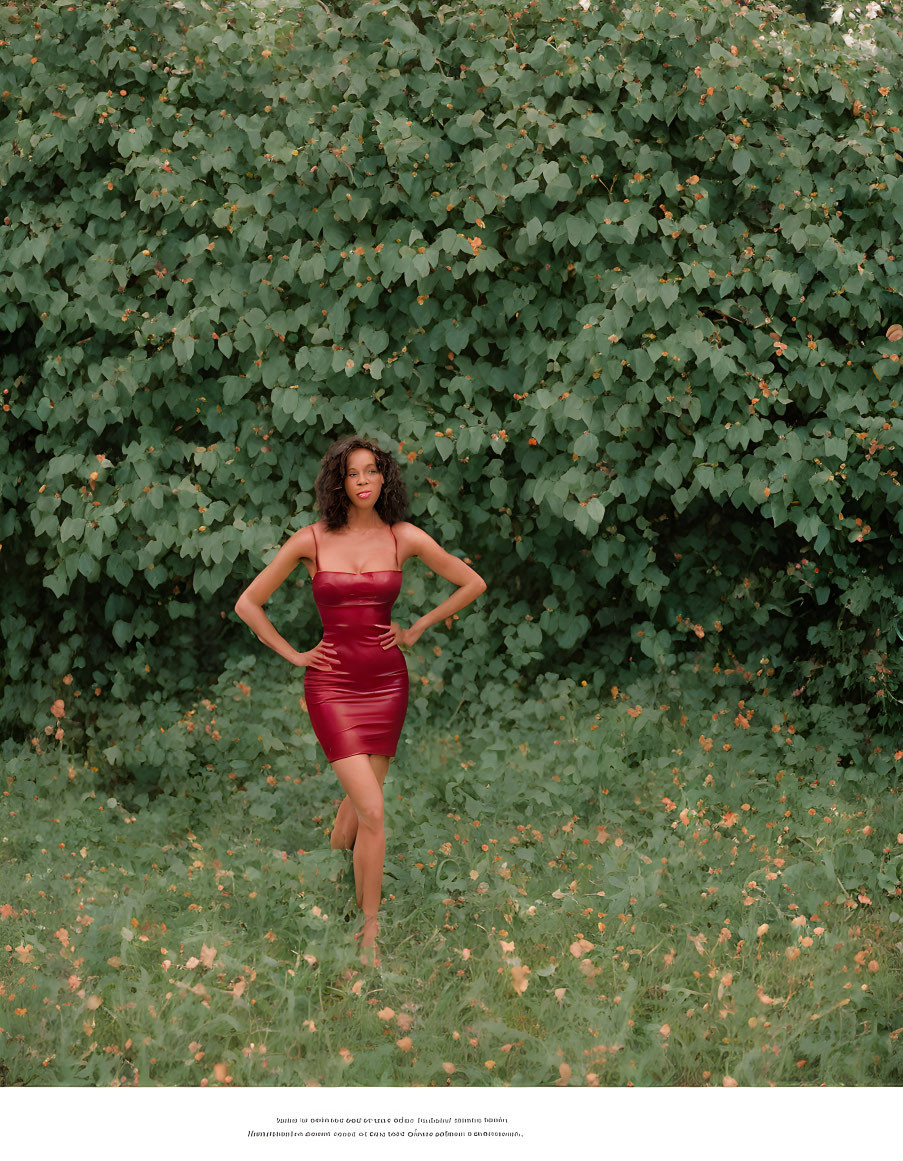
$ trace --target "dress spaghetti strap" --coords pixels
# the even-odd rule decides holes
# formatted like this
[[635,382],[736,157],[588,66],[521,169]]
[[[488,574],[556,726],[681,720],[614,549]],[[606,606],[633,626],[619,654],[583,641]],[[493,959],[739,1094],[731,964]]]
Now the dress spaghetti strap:
[[395,543],[396,570],[398,567],[398,555],[397,540],[394,533],[394,529],[390,524],[390,531],[392,531],[393,539]]
[[316,534],[316,525],[315,523],[311,525],[311,527],[314,536],[315,544],[315,566],[318,572],[319,571],[318,556],[318,544]]

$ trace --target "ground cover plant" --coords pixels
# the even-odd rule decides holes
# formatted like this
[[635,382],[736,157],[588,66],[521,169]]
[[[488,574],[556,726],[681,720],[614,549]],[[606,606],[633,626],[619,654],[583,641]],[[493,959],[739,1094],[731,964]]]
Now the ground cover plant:
[[[626,679],[622,689],[547,675],[528,701],[505,685],[489,686],[463,710],[415,717],[387,783],[388,851],[380,967],[361,969],[345,916],[354,905],[349,856],[327,847],[338,787],[310,756],[272,743],[236,778],[229,752],[178,773],[179,787],[133,810],[125,787],[111,795],[94,772],[57,751],[6,753],[0,846],[0,1036],[5,1084],[102,1085],[863,1085],[900,1083],[903,827],[897,783],[902,755],[827,704],[784,701],[768,692],[768,667],[713,669],[700,661],[671,676]],[[259,703],[281,707],[289,701],[275,673],[223,685],[169,726],[174,733],[215,723],[256,738]]]

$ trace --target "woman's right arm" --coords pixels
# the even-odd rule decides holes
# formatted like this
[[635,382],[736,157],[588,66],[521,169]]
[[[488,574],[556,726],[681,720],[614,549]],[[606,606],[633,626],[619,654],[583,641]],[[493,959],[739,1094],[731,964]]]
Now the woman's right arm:
[[316,668],[328,668],[323,663],[326,659],[319,654],[330,647],[321,643],[313,650],[302,653],[292,647],[276,630],[264,612],[262,606],[292,571],[303,557],[315,558],[314,534],[310,526],[297,531],[281,546],[273,560],[263,568],[240,595],[234,607],[235,612],[250,628],[260,641],[296,666],[311,665]]

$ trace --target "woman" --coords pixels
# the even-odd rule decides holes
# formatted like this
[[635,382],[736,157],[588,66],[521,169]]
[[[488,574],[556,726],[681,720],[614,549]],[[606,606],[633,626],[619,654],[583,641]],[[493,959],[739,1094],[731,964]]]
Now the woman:
[[[295,532],[240,596],[234,609],[263,643],[304,671],[305,698],[313,729],[347,796],[340,805],[331,834],[331,847],[352,850],[357,901],[364,914],[361,961],[367,964],[369,948],[375,962],[385,849],[382,788],[391,756],[395,755],[408,701],[408,673],[400,646],[411,647],[425,630],[471,603],[487,586],[481,577],[459,558],[447,552],[423,530],[401,518],[407,513],[407,493],[395,460],[374,442],[353,435],[334,442],[323,457],[315,485],[317,506],[324,518]],[[261,607],[301,560],[312,577],[313,594],[325,629],[321,641],[308,652],[298,652],[276,631]],[[403,561],[417,555],[429,569],[458,586],[458,590],[406,630],[390,617],[401,587]]]

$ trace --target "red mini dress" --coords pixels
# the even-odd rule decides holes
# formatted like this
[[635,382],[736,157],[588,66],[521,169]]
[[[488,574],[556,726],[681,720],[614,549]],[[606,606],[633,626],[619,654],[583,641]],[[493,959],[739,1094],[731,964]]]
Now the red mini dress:
[[355,573],[319,569],[317,550],[317,569],[312,580],[313,595],[322,621],[324,641],[333,645],[339,658],[330,671],[307,667],[304,676],[304,693],[311,724],[329,762],[360,753],[395,756],[409,700],[409,678],[405,658],[399,646],[383,649],[378,640],[391,623],[393,606],[401,590],[402,569]]

